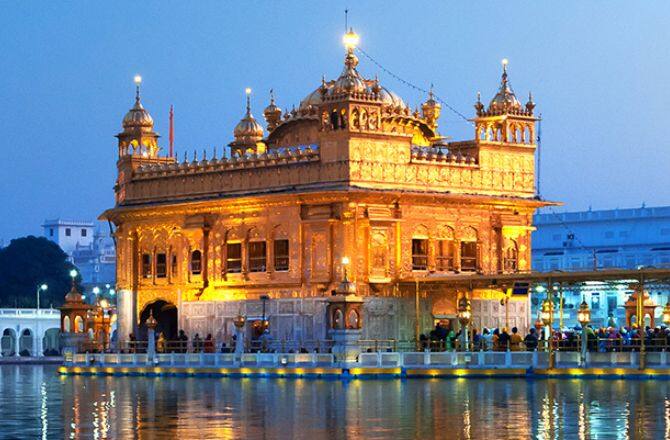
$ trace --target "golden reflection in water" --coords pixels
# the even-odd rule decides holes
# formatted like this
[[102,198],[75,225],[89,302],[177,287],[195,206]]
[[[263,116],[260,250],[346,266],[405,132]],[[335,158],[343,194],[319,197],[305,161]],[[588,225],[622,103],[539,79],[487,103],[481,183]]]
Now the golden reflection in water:
[[[43,427],[39,437],[55,437],[54,420],[62,421],[66,438],[131,438],[140,439],[167,438],[291,438],[313,440],[324,438],[376,439],[385,438],[457,438],[468,439],[489,438],[494,433],[497,438],[587,439],[598,438],[662,438],[670,435],[670,396],[665,396],[668,385],[662,382],[631,381],[463,379],[389,380],[342,380],[228,378],[224,379],[114,377],[110,378],[80,377],[53,379],[60,394],[56,398],[63,417],[53,417],[54,385],[46,377],[34,387]],[[50,416],[44,416],[45,407]]]

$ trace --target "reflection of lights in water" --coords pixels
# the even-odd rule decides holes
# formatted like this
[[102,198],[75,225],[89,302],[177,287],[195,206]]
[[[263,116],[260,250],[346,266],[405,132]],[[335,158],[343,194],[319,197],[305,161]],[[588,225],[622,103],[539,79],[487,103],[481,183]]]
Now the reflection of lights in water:
[[[466,385],[465,388],[464,402],[463,425],[463,434],[465,439],[471,439],[471,420],[470,399],[469,386]],[[466,379],[459,378],[458,381]]]
[[664,412],[665,432],[665,438],[670,438],[670,400],[666,397],[664,400]]
[[581,390],[579,393],[578,420],[578,429],[579,439],[583,440],[587,438],[587,428],[586,424],[587,422],[586,411],[586,407],[584,401],[584,394]]
[[47,432],[48,434],[48,424],[47,399],[48,395],[47,394],[46,383],[42,381],[40,388],[41,403],[40,414],[42,434],[43,440],[48,438]]

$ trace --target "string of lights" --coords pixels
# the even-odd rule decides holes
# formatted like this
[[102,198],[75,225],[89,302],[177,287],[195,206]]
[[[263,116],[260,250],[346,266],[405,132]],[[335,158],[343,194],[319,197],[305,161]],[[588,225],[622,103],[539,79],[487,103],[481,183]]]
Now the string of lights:
[[[355,49],[359,52],[380,69],[385,73],[406,86],[425,94],[429,94],[429,91],[410,82],[404,79],[391,71],[358,46]],[[463,114],[457,110],[433,92],[433,97],[439,102],[452,112],[458,116],[468,124],[474,127],[474,124]]]

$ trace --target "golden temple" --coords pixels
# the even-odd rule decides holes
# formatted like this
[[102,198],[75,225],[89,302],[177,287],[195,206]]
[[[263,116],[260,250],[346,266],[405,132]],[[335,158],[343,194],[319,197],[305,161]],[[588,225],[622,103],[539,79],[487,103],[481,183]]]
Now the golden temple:
[[[522,106],[509,84],[506,62],[498,91],[487,107],[477,98],[473,140],[449,141],[437,131],[442,106],[431,92],[419,110],[412,110],[399,96],[374,79],[365,78],[358,70],[357,37],[351,30],[345,36],[346,51],[342,73],[334,81],[325,79],[291,111],[283,112],[272,97],[263,113],[267,129],[253,116],[248,95],[245,115],[234,130],[229,157],[204,157],[181,161],[162,152],[152,118],[141,102],[139,79],[134,106],[123,119],[123,130],[118,135],[118,177],[115,188],[116,205],[101,216],[116,225],[119,334],[122,341],[145,321],[151,310],[159,321],[159,330],[173,337],[177,328],[225,340],[234,333],[233,318],[239,313],[246,315],[248,324],[267,317],[272,338],[296,340],[325,339],[326,299],[342,280],[344,257],[350,258],[349,276],[364,299],[364,339],[413,339],[416,330],[429,331],[435,319],[455,318],[459,292],[456,287],[422,292],[419,308],[415,310],[415,292],[406,281],[446,274],[485,274],[529,271],[532,216],[537,208],[548,204],[535,195],[535,106],[531,98]],[[530,320],[528,297],[511,302],[507,308],[500,305],[501,292],[489,289],[466,292],[471,297],[474,327],[518,326],[524,332]]]

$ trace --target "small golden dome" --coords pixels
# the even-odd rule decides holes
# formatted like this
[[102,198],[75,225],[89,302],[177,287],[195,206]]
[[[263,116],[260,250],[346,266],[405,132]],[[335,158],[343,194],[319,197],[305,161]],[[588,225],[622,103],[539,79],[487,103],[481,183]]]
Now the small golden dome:
[[488,112],[497,113],[511,111],[521,111],[521,104],[516,97],[508,81],[507,68],[507,60],[503,60],[503,71],[501,83],[499,90],[489,104]]
[[274,94],[272,88],[270,91],[270,103],[264,110],[263,114],[267,124],[268,131],[271,131],[275,129],[281,120],[282,109],[275,104]]
[[153,131],[154,122],[153,119],[146,109],[145,110],[141,103],[140,92],[140,85],[142,80],[141,76],[136,75],[134,79],[136,86],[135,104],[134,105],[123,118],[122,125],[124,129],[141,129],[144,131]]
[[251,143],[262,140],[264,133],[263,128],[259,122],[255,119],[251,113],[250,106],[250,97],[249,99],[250,89],[247,92],[247,101],[246,114],[234,128],[234,136],[236,141],[242,143]]
[[136,99],[135,104],[128,112],[123,119],[122,125],[124,129],[137,128],[144,129],[149,131],[153,130],[154,123],[153,119],[146,109],[142,105],[138,96]]

